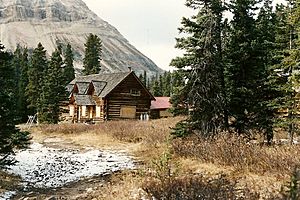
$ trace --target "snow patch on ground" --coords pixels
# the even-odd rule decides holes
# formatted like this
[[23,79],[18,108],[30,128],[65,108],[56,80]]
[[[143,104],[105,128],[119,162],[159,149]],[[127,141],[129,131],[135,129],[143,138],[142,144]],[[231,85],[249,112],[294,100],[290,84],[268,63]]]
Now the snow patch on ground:
[[13,191],[10,191],[6,192],[2,194],[0,192],[0,200],[8,200],[12,198],[12,197],[17,193]]
[[91,177],[97,175],[102,175],[109,174],[116,171],[126,169],[130,169],[134,168],[134,163],[131,157],[122,152],[110,151],[103,151],[91,149],[84,151],[69,149],[58,149],[46,147],[37,143],[32,144],[30,149],[18,152],[15,157],[18,162],[15,166],[10,166],[9,172],[21,176],[24,182],[24,187],[47,188],[53,188],[60,187],[68,183],[77,181],[84,177]]

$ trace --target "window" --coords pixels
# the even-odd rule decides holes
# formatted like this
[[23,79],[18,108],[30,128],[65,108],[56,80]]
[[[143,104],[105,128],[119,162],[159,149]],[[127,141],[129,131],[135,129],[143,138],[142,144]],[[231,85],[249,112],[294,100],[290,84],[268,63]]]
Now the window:
[[131,88],[130,93],[132,96],[140,96],[141,94],[142,93],[138,90],[132,89]]
[[86,106],[82,106],[82,111],[81,109],[82,113],[82,117],[86,117]]
[[101,107],[100,106],[96,106],[96,117],[99,118],[101,117]]
[[75,114],[75,109],[74,105],[69,105],[69,113],[71,117],[72,115],[72,118]]
[[136,118],[136,107],[134,106],[121,106],[120,113],[120,117],[123,118],[132,119]]

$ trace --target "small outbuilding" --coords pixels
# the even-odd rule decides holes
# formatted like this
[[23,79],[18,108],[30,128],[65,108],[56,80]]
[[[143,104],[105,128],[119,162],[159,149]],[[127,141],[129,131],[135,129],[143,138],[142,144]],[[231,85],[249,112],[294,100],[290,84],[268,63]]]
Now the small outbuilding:
[[155,97],[155,101],[151,101],[150,114],[151,118],[155,119],[156,118],[170,117],[174,115],[168,110],[173,107],[172,106],[170,102],[170,97]]

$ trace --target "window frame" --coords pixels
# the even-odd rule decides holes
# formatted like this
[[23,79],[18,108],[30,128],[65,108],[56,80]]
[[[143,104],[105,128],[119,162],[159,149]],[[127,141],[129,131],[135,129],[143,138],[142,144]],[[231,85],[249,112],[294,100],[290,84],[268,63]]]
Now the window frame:
[[136,89],[130,89],[130,92],[131,96],[141,96],[141,91]]

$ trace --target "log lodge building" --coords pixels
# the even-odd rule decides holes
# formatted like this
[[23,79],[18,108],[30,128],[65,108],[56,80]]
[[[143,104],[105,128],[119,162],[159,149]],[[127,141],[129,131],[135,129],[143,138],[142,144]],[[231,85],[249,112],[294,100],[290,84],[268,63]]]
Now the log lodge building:
[[67,87],[70,95],[69,98],[69,115],[67,118],[68,122],[70,120],[75,123],[78,122],[90,122],[94,123],[106,120],[127,119],[140,119],[140,116],[151,113],[150,112],[151,101],[156,99],[153,96],[138,78],[133,71],[128,72],[112,73],[104,73],[84,76],[76,77]]

